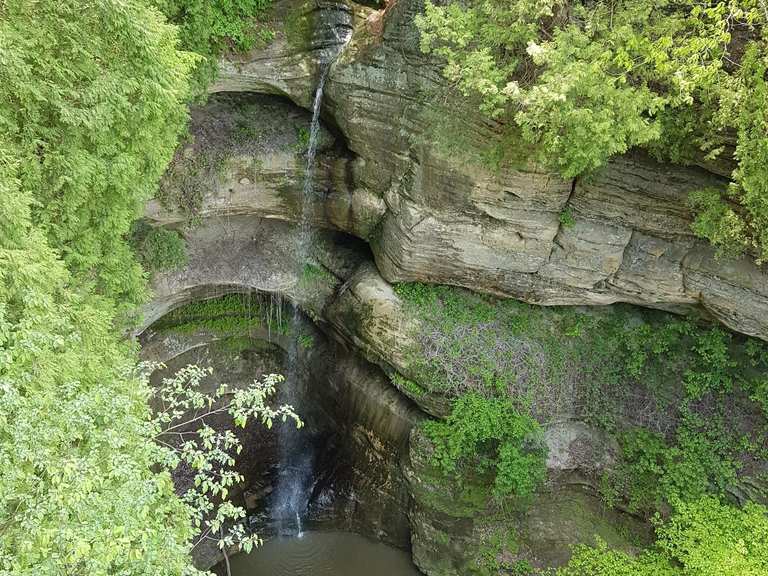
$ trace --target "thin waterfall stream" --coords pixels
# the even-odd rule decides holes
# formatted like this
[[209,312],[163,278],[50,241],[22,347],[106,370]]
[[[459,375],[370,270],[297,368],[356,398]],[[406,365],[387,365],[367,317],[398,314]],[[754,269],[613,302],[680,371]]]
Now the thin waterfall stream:
[[[279,432],[280,468],[278,482],[273,503],[273,518],[277,521],[279,534],[294,534],[301,537],[303,533],[302,518],[306,512],[313,485],[313,471],[314,455],[308,434],[289,425],[282,425]],[[320,64],[320,71],[312,105],[312,116],[306,154],[306,166],[302,194],[302,208],[296,243],[297,274],[299,279],[310,259],[314,233],[312,224],[315,196],[313,181],[318,143],[321,129],[320,118],[324,87],[332,64],[338,54]],[[302,323],[302,316],[299,308],[294,302],[291,326],[291,339],[288,374],[281,391],[281,403],[291,404],[301,416],[302,412],[300,402],[306,383],[300,367],[300,350],[299,339]]]

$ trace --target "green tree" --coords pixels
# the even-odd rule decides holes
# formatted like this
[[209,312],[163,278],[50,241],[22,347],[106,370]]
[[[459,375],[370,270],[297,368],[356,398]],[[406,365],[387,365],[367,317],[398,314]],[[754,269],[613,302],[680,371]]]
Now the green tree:
[[[150,393],[146,375],[137,370],[135,349],[114,332],[110,300],[71,289],[72,276],[48,244],[46,236],[32,225],[31,199],[21,191],[16,174],[19,164],[7,146],[0,148],[0,271],[0,466],[0,573],[17,576],[78,575],[87,576],[192,574],[188,553],[194,540],[218,531],[224,544],[253,545],[236,523],[243,511],[225,501],[228,488],[241,479],[232,469],[238,442],[230,432],[217,432],[205,424],[204,417],[227,411],[239,427],[254,418],[268,426],[277,418],[297,418],[286,408],[271,409],[266,404],[278,380],[273,378],[228,395],[226,403],[215,404],[227,390],[221,389],[211,398],[196,391],[201,372],[191,367],[169,380],[155,392],[166,408],[153,417],[148,404]],[[176,495],[170,472],[182,460],[193,466],[199,482],[181,497]],[[173,431],[186,439],[182,446],[169,445],[166,437]],[[187,408],[201,409],[202,416],[189,423],[184,415]]]
[[188,541],[193,535],[190,511],[174,494],[170,474],[151,472],[158,455],[147,400],[149,392],[145,382],[135,373],[135,350],[115,334],[109,300],[70,288],[74,279],[48,242],[47,235],[33,225],[33,198],[22,186],[23,165],[12,146],[0,142],[0,304],[0,487],[0,573],[22,576],[135,574],[180,575],[188,564]]
[[[227,502],[212,505],[238,477],[230,472],[214,480],[201,478],[200,486],[180,498],[175,491],[170,470],[181,460],[194,461],[199,474],[232,468],[231,451],[238,447],[231,437],[200,426],[179,453],[156,441],[176,423],[163,412],[153,416],[148,403],[151,393],[145,374],[137,368],[136,349],[115,329],[117,314],[142,298],[146,282],[125,237],[147,198],[153,195],[186,123],[189,76],[197,57],[179,50],[175,26],[167,25],[158,10],[142,0],[107,0],[96,2],[9,0],[0,4],[0,311],[0,537],[0,573],[21,576],[193,575],[189,554],[195,535],[215,526],[224,543],[249,542],[235,521],[242,512]],[[290,414],[265,406],[275,382],[265,382],[236,393],[226,408],[240,426],[253,417],[265,421]],[[187,391],[171,404],[201,401]]]
[[46,233],[52,247],[58,250],[80,285],[126,302],[137,301],[144,291],[143,275],[126,242],[126,234],[146,202],[155,192],[157,183],[169,162],[187,119],[188,76],[196,57],[179,50],[175,27],[165,24],[158,10],[141,1],[8,0],[0,5],[0,131],[6,134],[18,159],[17,178],[21,189],[29,194],[32,222]]

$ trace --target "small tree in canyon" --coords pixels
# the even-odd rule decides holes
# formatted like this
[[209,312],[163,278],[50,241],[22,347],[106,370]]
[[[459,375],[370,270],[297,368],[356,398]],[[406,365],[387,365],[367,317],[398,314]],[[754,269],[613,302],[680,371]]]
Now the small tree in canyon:
[[[268,428],[276,421],[292,420],[298,429],[304,424],[289,404],[273,408],[267,403],[284,377],[273,374],[266,376],[247,387],[234,390],[222,384],[210,395],[202,391],[201,386],[214,370],[189,364],[168,378],[163,378],[162,384],[153,391],[156,413],[153,422],[155,429],[155,440],[161,449],[159,459],[164,468],[173,473],[183,467],[192,472],[191,486],[176,487],[183,491],[181,498],[188,508],[198,534],[192,545],[192,549],[206,541],[215,541],[222,552],[229,572],[228,548],[235,547],[248,553],[262,542],[258,535],[249,533],[244,526],[245,510],[228,499],[230,489],[245,479],[236,469],[236,457],[242,450],[241,442],[231,429],[217,429],[208,422],[218,415],[229,415],[236,427],[244,428],[252,418]],[[164,367],[157,364],[144,365],[144,369],[152,370]]]

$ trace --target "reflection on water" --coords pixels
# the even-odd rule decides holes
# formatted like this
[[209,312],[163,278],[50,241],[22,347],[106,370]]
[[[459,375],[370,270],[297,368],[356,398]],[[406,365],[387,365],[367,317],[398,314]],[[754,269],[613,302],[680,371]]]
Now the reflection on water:
[[390,547],[355,534],[339,532],[307,532],[300,538],[280,538],[269,541],[249,554],[239,554],[231,559],[232,576],[420,576],[420,572],[415,568],[406,552]]

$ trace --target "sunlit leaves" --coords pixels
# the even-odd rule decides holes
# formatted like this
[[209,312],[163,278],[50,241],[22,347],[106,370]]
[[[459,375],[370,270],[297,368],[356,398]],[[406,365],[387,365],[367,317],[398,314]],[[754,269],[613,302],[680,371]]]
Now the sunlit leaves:
[[71,276],[48,244],[47,236],[33,226],[28,206],[32,201],[30,194],[20,186],[19,163],[0,143],[0,184],[4,200],[0,205],[0,220],[14,224],[0,227],[0,409],[0,527],[0,572],[22,576],[145,574],[176,576],[189,567],[188,542],[192,535],[189,510],[175,497],[169,474],[151,472],[160,454],[152,439],[146,382],[134,374],[135,358],[131,347],[114,335],[113,312],[107,301],[70,289]]
[[689,503],[680,504],[667,522],[658,522],[657,531],[658,539],[655,546],[636,556],[609,549],[602,541],[595,547],[580,546],[576,548],[574,556],[567,565],[557,571],[557,576],[758,576],[768,572],[768,512],[765,507],[752,503],[748,504],[742,509],[724,504],[712,497],[705,497]]
[[[153,421],[155,438],[162,448],[159,459],[170,472],[185,463],[193,473],[192,485],[181,496],[188,508],[195,526],[200,532],[196,541],[215,540],[220,548],[240,547],[246,551],[260,543],[259,536],[247,533],[242,524],[246,510],[227,500],[231,488],[245,480],[235,469],[237,455],[242,449],[240,439],[229,429],[216,429],[207,422],[218,414],[227,414],[236,426],[243,428],[252,419],[270,428],[274,419],[291,420],[298,429],[303,423],[290,406],[284,405],[273,408],[267,403],[284,377],[275,374],[269,375],[247,387],[231,390],[225,385],[219,385],[211,395],[199,390],[206,379],[213,371],[189,364],[169,378],[164,378],[161,385],[152,392],[158,408]],[[156,365],[143,366],[144,372],[161,367]]]

